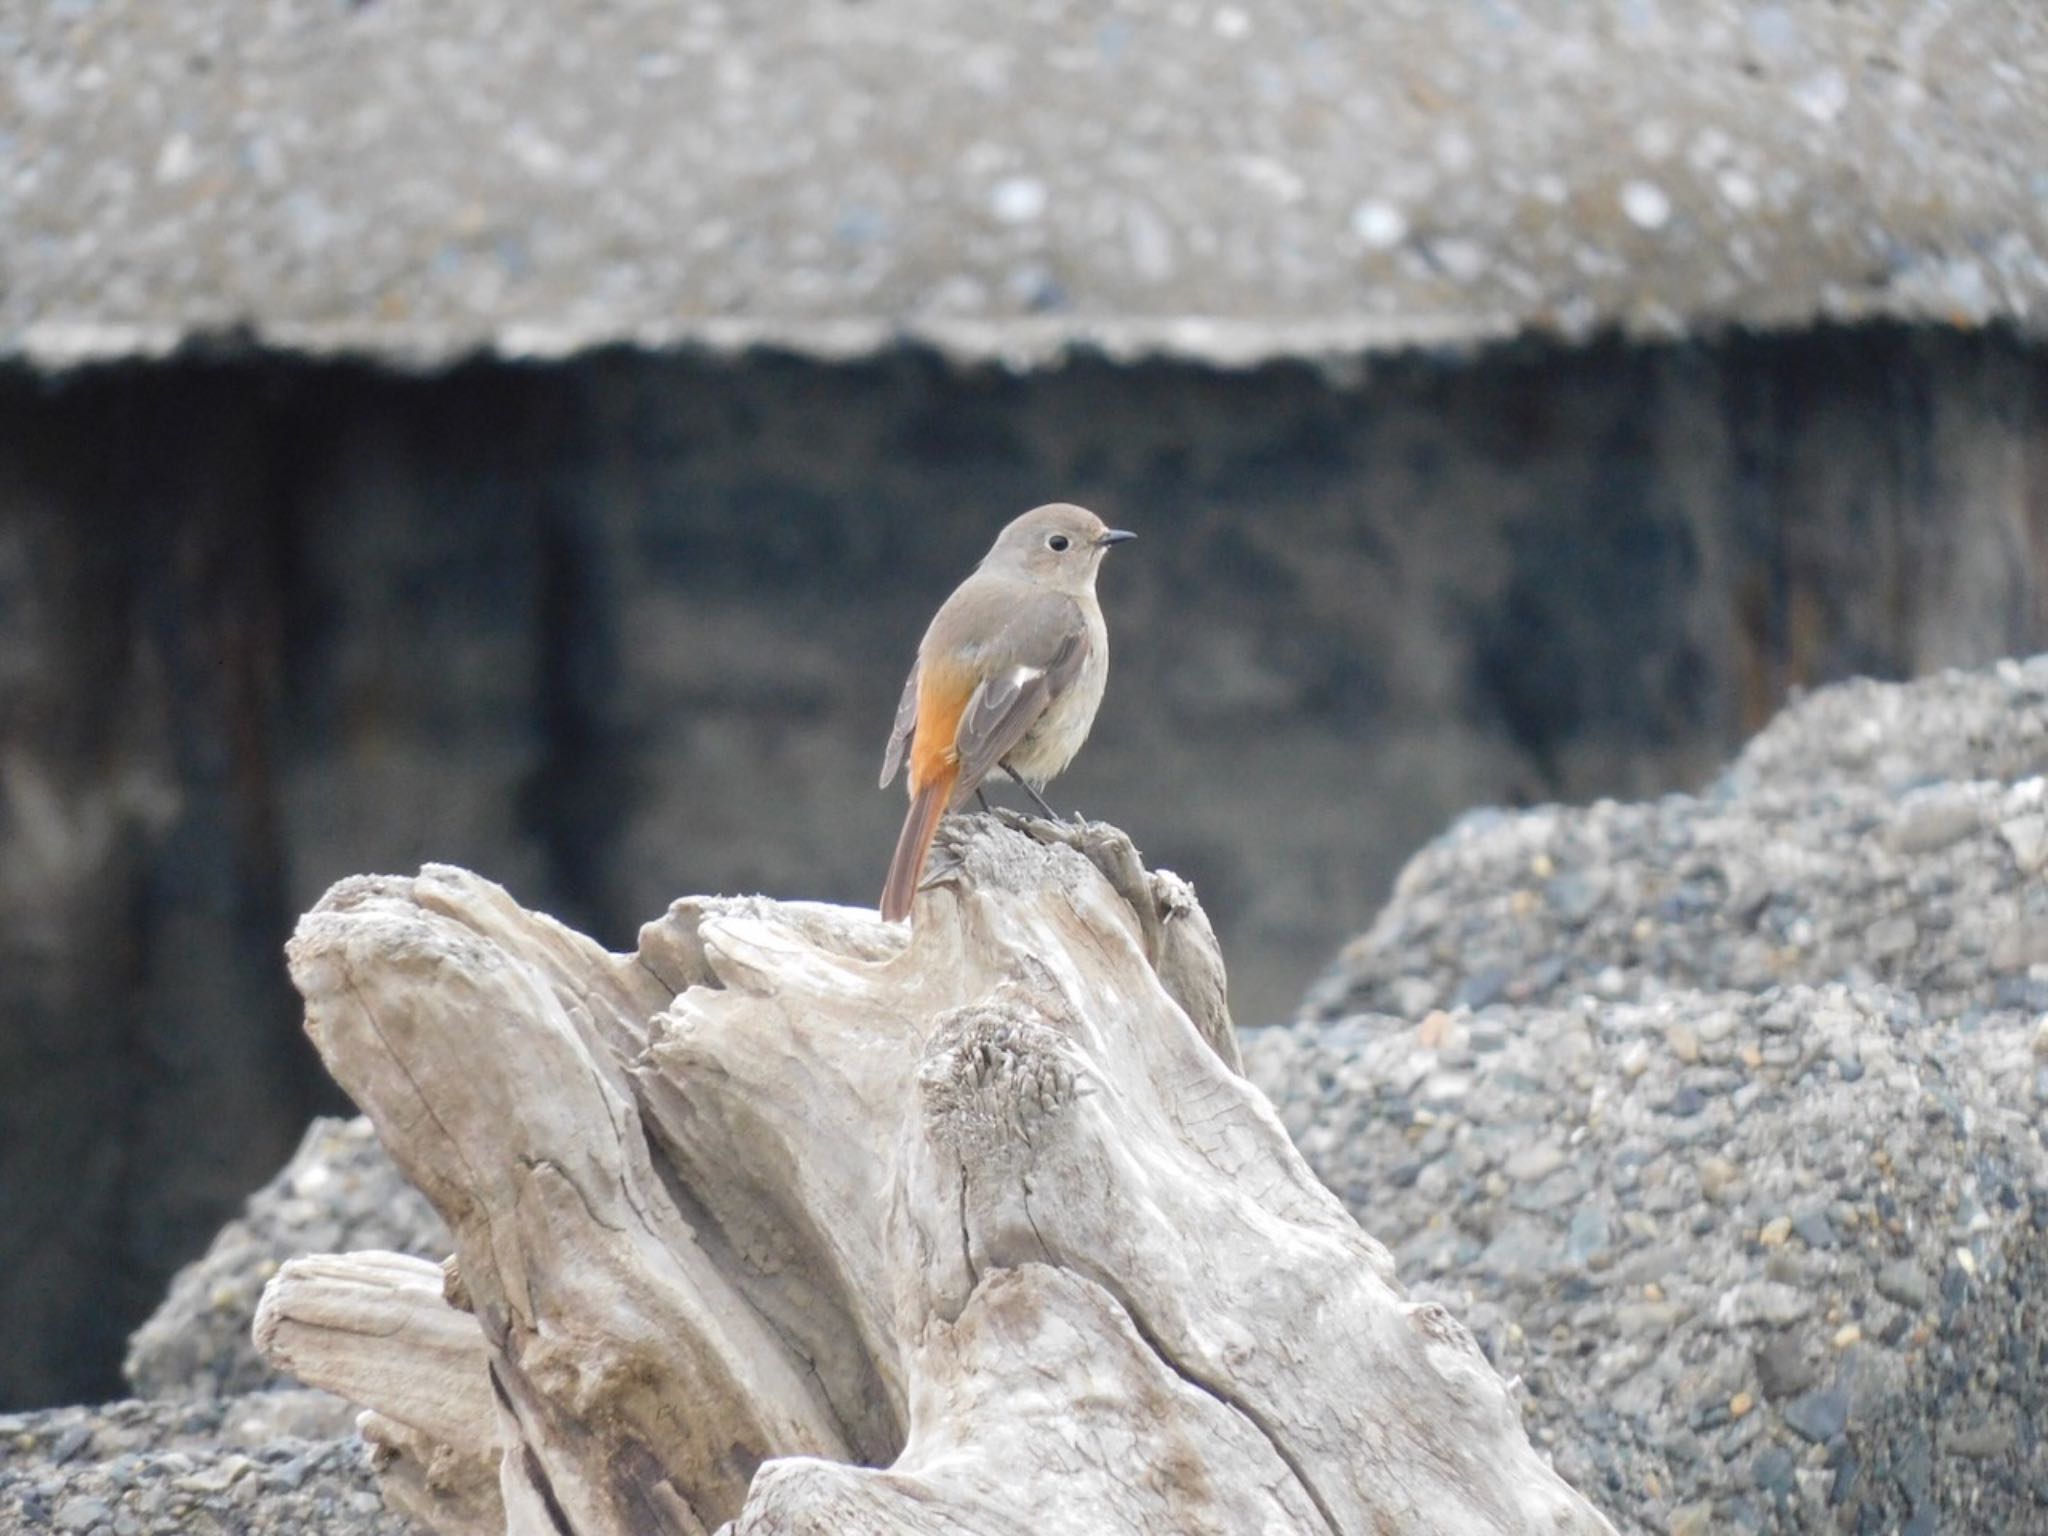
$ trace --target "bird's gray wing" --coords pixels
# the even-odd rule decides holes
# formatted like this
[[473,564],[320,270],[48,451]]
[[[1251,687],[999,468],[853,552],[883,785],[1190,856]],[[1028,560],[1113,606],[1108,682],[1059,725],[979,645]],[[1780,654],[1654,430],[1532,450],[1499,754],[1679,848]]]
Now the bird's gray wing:
[[891,783],[901,767],[914,731],[918,709],[918,666],[913,663],[901,696],[885,752],[880,779],[880,787],[885,788]]
[[963,799],[1019,744],[1049,704],[1073,682],[1085,657],[1088,640],[1085,630],[1067,614],[1059,614],[1056,628],[1044,623],[1013,638],[1019,643],[1005,649],[1015,658],[992,670],[971,696],[954,737],[960,765],[956,800]]

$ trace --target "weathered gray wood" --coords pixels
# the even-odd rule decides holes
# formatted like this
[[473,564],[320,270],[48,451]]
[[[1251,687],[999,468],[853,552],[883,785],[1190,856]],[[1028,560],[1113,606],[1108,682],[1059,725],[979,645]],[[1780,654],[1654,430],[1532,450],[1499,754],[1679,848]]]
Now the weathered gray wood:
[[484,1338],[473,1316],[447,1304],[442,1267],[407,1255],[368,1251],[293,1259],[267,1285],[253,1325],[256,1346],[271,1363],[306,1382],[357,1402],[378,1405],[358,1420],[388,1497],[395,1506],[445,1531],[480,1536],[506,1528],[498,1487],[501,1445]]
[[380,1413],[447,1445],[481,1456],[496,1449],[495,1411],[488,1381],[486,1344],[474,1318],[444,1302],[442,1268],[409,1255],[369,1250],[342,1256],[314,1256],[288,1261],[267,1287],[253,1326],[256,1345],[270,1362],[307,1383],[361,1403],[375,1403]]
[[[943,829],[912,929],[860,910],[720,897],[681,902],[642,932],[637,956],[613,957],[460,870],[342,883],[303,921],[290,953],[314,1041],[455,1233],[470,1331],[424,1272],[293,1266],[277,1281],[258,1334],[271,1358],[354,1395],[391,1422],[392,1497],[445,1531],[475,1530],[477,1500],[437,1510],[420,1437],[444,1434],[452,1457],[500,1454],[502,1514],[511,1532],[785,1531],[1597,1532],[1608,1528],[1528,1447],[1507,1389],[1454,1319],[1402,1297],[1387,1255],[1312,1178],[1262,1096],[1239,1075],[1214,938],[1184,881],[1148,872],[1114,829],[959,818]],[[386,1314],[477,1351],[458,1409],[425,1408],[388,1339],[348,1327],[307,1348],[331,1292],[380,1282]]]

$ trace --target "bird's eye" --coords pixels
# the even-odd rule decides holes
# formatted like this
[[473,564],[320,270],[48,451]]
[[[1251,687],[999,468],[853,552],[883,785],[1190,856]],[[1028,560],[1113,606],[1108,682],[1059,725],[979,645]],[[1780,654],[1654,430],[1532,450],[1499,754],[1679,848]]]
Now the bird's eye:
[[1063,534],[1052,534],[1048,540],[1048,545],[1054,552],[1063,552],[1069,548],[1070,542],[1069,538]]

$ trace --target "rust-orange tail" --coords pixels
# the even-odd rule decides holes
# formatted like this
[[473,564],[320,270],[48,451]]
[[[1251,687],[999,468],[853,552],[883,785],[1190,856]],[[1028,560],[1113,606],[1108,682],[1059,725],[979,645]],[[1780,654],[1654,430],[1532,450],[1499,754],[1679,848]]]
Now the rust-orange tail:
[[948,769],[925,783],[914,796],[888,871],[880,903],[880,914],[885,921],[902,921],[908,917],[931,842],[950,801],[958,769]]

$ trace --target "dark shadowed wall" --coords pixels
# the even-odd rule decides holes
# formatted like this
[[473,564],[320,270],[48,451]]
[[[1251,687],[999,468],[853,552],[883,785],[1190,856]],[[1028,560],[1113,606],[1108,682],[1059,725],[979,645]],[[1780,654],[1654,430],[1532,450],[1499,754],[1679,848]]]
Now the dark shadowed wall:
[[924,620],[1005,518],[1041,500],[1076,498],[1143,535],[1104,574],[1116,658],[1102,724],[1054,800],[1127,825],[1151,859],[1193,877],[1225,940],[1244,1022],[1284,1015],[1333,946],[1366,922],[1403,857],[1463,806],[1694,786],[1796,685],[1863,671],[1891,676],[2039,647],[2048,635],[2048,365],[2001,336],[1860,330],[1654,348],[1508,349],[1461,361],[1406,357],[1346,376],[1285,364],[1244,372],[1086,361],[1021,377],[907,352],[841,365],[777,356],[595,355],[552,366],[477,365],[422,379],[351,366],[203,356],[67,376],[0,375],[0,1405],[114,1394],[121,1337],[241,1195],[279,1163],[307,1113],[334,1101],[302,1043],[278,952],[294,917],[339,875],[457,860],[619,947],[675,894],[713,889],[872,902],[902,804],[873,783],[895,693]]

